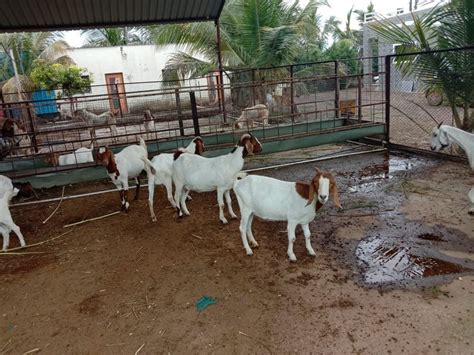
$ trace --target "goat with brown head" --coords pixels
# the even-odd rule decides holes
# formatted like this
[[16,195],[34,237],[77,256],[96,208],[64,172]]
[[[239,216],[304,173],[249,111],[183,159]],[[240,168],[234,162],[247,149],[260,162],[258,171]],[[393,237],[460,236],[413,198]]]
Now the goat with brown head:
[[310,183],[296,182],[296,189],[300,196],[308,200],[307,206],[313,203],[316,193],[317,195],[316,210],[319,210],[328,200],[330,194],[334,204],[338,208],[342,208],[340,202],[335,178],[333,174],[327,171],[322,171],[316,168],[316,173]]
[[251,156],[255,154],[260,153],[262,150],[262,146],[258,139],[254,135],[246,133],[242,135],[239,141],[238,146],[240,146],[244,147],[243,154],[244,158],[249,155]]
[[115,174],[115,180],[120,175],[119,171],[118,171],[114,156],[114,153],[107,146],[104,148],[100,148],[97,152],[96,157],[96,161],[100,163],[102,165],[106,167],[108,173],[111,174]]
[[205,147],[203,139],[199,136],[197,136],[191,141],[195,143],[195,150],[194,154],[201,155],[205,151]]

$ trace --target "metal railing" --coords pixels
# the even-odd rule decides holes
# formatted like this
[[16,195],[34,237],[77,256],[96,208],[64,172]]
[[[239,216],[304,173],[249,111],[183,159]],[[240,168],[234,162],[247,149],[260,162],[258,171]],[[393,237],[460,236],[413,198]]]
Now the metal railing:
[[[47,158],[52,154],[69,154],[81,147],[89,147],[92,140],[96,148],[107,145],[115,149],[137,142],[139,136],[151,143],[151,155],[156,154],[163,149],[178,148],[186,138],[195,135],[200,135],[212,142],[214,148],[224,147],[234,144],[236,137],[243,132],[256,129],[262,140],[277,140],[323,132],[351,129],[362,125],[381,124],[385,123],[385,88],[377,78],[383,76],[384,72],[364,72],[364,62],[371,58],[360,58],[344,61],[331,61],[297,64],[272,68],[226,70],[223,83],[214,81],[216,74],[184,83],[171,82],[126,83],[122,89],[99,93],[92,87],[91,93],[67,98],[53,98],[38,100],[13,101],[6,96],[0,97],[0,121],[10,118],[21,123],[25,131],[17,131],[17,138],[24,138],[9,156],[0,161],[0,173],[12,176],[26,176],[79,168],[93,164],[76,164],[69,166],[52,166]],[[234,122],[242,115],[243,109],[263,103],[269,110],[268,126],[256,120],[242,129],[235,129]],[[108,123],[91,124],[81,119],[78,112],[81,108],[96,114],[111,111],[115,120]],[[41,109],[49,105],[56,109],[53,114],[40,114]],[[145,109],[152,113],[152,120],[148,122],[144,115]]]

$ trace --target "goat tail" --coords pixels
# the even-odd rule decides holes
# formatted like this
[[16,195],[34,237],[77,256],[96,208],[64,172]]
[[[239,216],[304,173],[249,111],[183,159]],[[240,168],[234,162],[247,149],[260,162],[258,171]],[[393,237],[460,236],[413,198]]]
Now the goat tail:
[[[143,157],[142,160],[145,164],[146,165],[150,168],[151,174],[156,175],[156,170],[154,166],[153,167],[153,163],[148,159],[149,158]],[[146,150],[146,145],[145,148]]]

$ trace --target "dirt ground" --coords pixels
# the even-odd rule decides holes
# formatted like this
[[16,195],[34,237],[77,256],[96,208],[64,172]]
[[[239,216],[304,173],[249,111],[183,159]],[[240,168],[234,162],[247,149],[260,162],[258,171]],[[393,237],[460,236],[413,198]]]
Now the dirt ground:
[[[71,232],[51,242],[22,251],[45,254],[0,255],[0,354],[20,354],[32,350],[46,354],[134,354],[181,353],[284,353],[290,352],[332,354],[352,353],[363,354],[470,354],[474,353],[474,279],[471,266],[474,261],[474,218],[467,215],[468,191],[474,182],[474,177],[466,165],[378,153],[264,171],[258,173],[288,180],[309,180],[316,166],[336,172],[343,210],[338,213],[330,201],[310,227],[316,258],[306,255],[302,231],[298,228],[295,250],[298,261],[290,264],[286,256],[287,238],[284,223],[254,220],[254,235],[260,245],[251,257],[246,256],[239,236],[237,219],[226,225],[219,224],[215,193],[192,193],[193,200],[188,203],[191,215],[180,220],[169,206],[162,188],[157,188],[155,206],[158,222],[152,223],[149,216],[145,191],[132,203],[130,212],[73,227]],[[64,201],[57,212],[45,225],[41,222],[56,208],[57,202],[12,208],[14,219],[20,226],[29,244],[47,240],[68,230],[63,225],[115,211],[119,208],[118,192]],[[418,255],[405,255],[403,269],[376,263],[388,256],[400,255],[400,251],[415,250]],[[372,249],[382,253],[371,266],[366,246],[378,238],[391,246]],[[206,294],[218,301],[199,313],[194,303]],[[67,186],[66,195],[85,191],[85,186]],[[43,192],[42,197],[61,194],[59,189]],[[92,184],[94,188],[112,187],[109,182]],[[18,241],[12,236],[11,247],[18,247]],[[393,279],[385,277],[389,271],[396,271]]]

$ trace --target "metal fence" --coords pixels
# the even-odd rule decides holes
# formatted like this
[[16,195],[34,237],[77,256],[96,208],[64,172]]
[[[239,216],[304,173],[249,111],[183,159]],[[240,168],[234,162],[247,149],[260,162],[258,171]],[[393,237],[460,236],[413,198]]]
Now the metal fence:
[[[14,94],[2,96],[0,104],[0,122],[9,118],[19,123],[24,130],[16,129],[15,148],[0,164],[0,173],[20,177],[88,166],[95,163],[54,166],[48,158],[53,153],[62,155],[90,145],[93,140],[95,147],[107,145],[118,148],[137,142],[139,136],[155,144],[151,155],[159,153],[161,142],[175,141],[178,148],[184,138],[195,135],[212,137],[216,148],[234,143],[218,138],[225,133],[235,133],[234,141],[244,131],[258,129],[262,141],[314,134],[315,130],[329,132],[385,122],[384,87],[378,79],[384,75],[383,71],[363,73],[364,61],[373,59],[366,58],[349,61],[332,61],[300,64],[280,67],[225,71],[223,83],[218,81],[219,75],[214,72],[205,77],[181,82],[153,82],[100,85],[92,86],[89,93],[67,98],[58,98],[56,91],[45,97],[39,97],[26,92],[20,97]],[[241,129],[236,129],[234,123],[242,114],[243,110],[258,104],[266,105],[269,112],[268,125],[253,119]],[[83,119],[79,112],[83,109],[98,115],[111,111],[113,119],[93,124]],[[151,116],[144,115],[145,110],[150,110]]]
[[[431,79],[427,74],[432,71],[417,69],[429,61],[436,65],[444,65],[444,71],[435,75],[445,75],[460,91],[470,87],[472,96],[474,85],[471,81],[474,77],[474,47],[463,48],[417,53],[406,55],[389,55],[383,59],[388,69],[384,78],[386,89],[386,110],[388,138],[392,145],[419,151],[430,151],[430,145],[431,133],[436,124],[441,122],[448,125],[456,125],[453,119],[453,110],[457,111],[460,117],[464,116],[462,100],[456,99],[454,108],[451,107],[446,94],[440,86],[434,85]],[[414,66],[413,74],[404,75],[403,68],[408,63]],[[451,155],[458,155],[463,153],[452,147],[443,153]],[[474,96],[470,98],[471,111],[474,107]],[[458,93],[460,97],[466,93]]]

